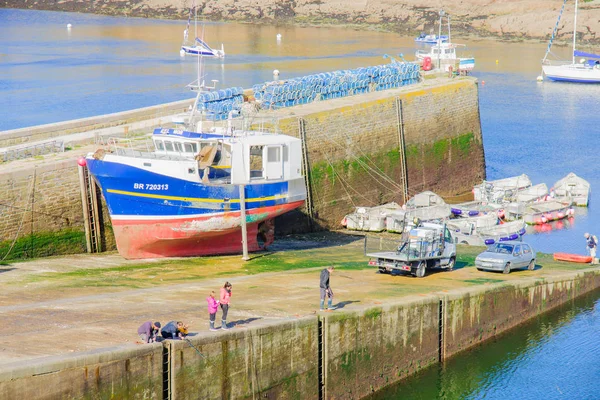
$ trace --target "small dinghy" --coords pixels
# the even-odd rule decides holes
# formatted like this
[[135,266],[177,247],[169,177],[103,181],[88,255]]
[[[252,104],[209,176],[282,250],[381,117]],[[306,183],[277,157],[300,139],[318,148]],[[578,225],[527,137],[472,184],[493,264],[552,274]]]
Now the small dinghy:
[[408,226],[412,226],[414,219],[417,218],[422,222],[438,220],[444,220],[450,217],[451,211],[450,207],[440,196],[433,192],[429,191],[425,191],[416,195],[407,201],[407,203],[399,210],[395,210],[389,213],[386,219],[386,228],[388,232],[401,233],[405,231]]
[[394,202],[374,207],[356,207],[355,212],[346,215],[342,221],[342,225],[351,230],[368,231],[380,232],[386,229],[386,218],[391,212],[401,210],[401,206]]
[[553,258],[558,261],[563,261],[579,263],[590,263],[592,262],[592,258],[591,256],[587,256],[575,254],[563,253],[557,252],[559,253],[554,253]]
[[577,206],[585,207],[589,204],[590,185],[587,181],[579,177],[571,172],[565,177],[561,179],[554,184],[553,191],[554,198],[558,200],[570,202]]
[[481,184],[475,186],[473,190],[474,200],[477,201],[485,201],[491,203],[501,203],[507,201],[504,199],[514,196],[514,193],[518,191],[532,186],[532,183],[530,179],[526,174],[523,174],[518,176],[501,179],[493,181],[485,181]]

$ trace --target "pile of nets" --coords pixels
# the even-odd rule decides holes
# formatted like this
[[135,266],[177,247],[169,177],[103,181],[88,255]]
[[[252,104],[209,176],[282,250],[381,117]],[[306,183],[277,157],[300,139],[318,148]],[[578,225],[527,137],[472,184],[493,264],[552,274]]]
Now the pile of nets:
[[390,64],[347,70],[342,70],[305,76],[282,81],[273,81],[253,86],[254,95],[257,100],[261,101],[262,108],[267,109],[289,107],[321,100],[325,100],[355,95],[374,91],[385,90],[418,83],[420,77],[418,64],[394,62]]
[[244,101],[243,94],[243,88],[239,87],[233,87],[216,91],[200,93],[198,101],[198,109],[204,113],[207,119],[219,121],[228,119],[230,111],[239,111]]

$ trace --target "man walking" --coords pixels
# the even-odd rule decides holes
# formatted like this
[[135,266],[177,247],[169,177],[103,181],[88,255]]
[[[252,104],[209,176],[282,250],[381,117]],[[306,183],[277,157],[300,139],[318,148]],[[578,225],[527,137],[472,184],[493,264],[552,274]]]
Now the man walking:
[[586,240],[587,248],[588,253],[592,258],[591,264],[596,264],[596,255],[597,245],[598,245],[596,237],[586,232],[584,236]]
[[329,266],[321,271],[320,278],[320,311],[325,311],[324,307],[325,297],[328,297],[328,303],[327,310],[334,310],[338,307],[332,307],[333,296],[333,292],[330,286],[330,275],[334,270],[334,266]]

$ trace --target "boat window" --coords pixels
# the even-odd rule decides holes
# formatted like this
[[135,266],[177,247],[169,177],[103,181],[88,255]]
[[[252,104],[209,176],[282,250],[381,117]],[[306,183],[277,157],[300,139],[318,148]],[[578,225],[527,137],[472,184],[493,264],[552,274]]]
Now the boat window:
[[452,50],[450,49],[446,49],[445,52],[447,54],[451,54],[452,52]]
[[155,145],[157,150],[162,151],[164,151],[164,145],[162,141],[163,140],[155,140]]
[[439,49],[433,49],[433,54],[439,54]]
[[183,148],[181,143],[177,142],[174,143],[175,149],[175,150],[179,152],[183,152]]
[[190,153],[196,153],[196,144],[194,143],[184,143],[185,152]]
[[267,152],[267,161],[270,162],[280,162],[281,160],[281,147],[268,147]]
[[250,169],[251,173],[250,178],[263,178],[263,146],[250,146]]
[[172,142],[168,141],[165,141],[165,145],[166,151],[174,151]]

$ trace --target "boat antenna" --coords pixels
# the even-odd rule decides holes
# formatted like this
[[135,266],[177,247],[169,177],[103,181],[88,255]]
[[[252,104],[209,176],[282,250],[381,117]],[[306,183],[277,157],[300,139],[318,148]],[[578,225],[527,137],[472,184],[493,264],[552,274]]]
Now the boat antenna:
[[548,44],[547,50],[542,62],[543,63],[546,61],[549,54],[550,53],[553,42],[553,41],[558,30],[558,28],[567,0],[564,0],[563,3],[562,7],[557,20],[554,28],[552,34],[551,38]]

